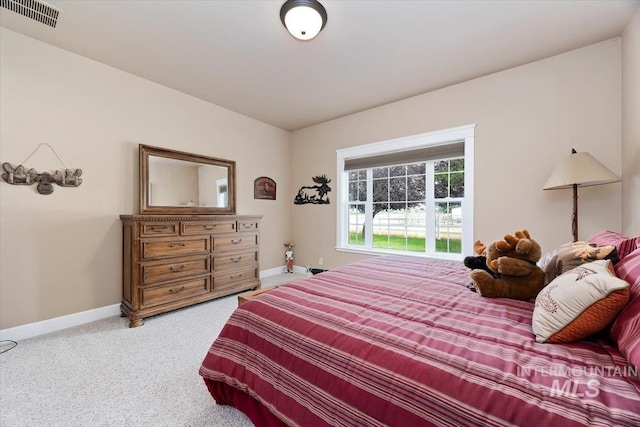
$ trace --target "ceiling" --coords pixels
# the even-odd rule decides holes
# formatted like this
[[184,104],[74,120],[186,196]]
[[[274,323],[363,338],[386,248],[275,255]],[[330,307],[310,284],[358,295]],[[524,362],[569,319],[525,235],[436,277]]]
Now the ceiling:
[[315,40],[302,42],[291,37],[280,22],[279,11],[285,0],[133,1],[129,0],[107,1],[96,0],[68,1],[48,0],[49,4],[64,11],[62,18],[54,29],[21,16],[4,8],[0,9],[0,25],[4,27],[286,130],[294,130],[541,59],[621,35],[640,5],[640,0],[588,0],[444,1],[320,0],[328,12],[328,24]]

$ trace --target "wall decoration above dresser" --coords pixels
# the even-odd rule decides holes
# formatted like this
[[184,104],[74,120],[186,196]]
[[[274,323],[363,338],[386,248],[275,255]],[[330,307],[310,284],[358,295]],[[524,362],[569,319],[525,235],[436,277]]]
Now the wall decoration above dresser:
[[155,147],[140,145],[140,215],[120,215],[123,226],[123,281],[121,313],[130,319],[130,327],[142,326],[144,318],[235,293],[260,287],[259,272],[259,225],[262,215],[235,215],[235,162]]

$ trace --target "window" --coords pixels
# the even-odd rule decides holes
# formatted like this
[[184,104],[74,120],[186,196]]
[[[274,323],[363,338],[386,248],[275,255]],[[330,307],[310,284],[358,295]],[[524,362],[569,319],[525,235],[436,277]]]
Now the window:
[[459,259],[472,252],[473,224],[473,125],[464,127],[378,143],[338,150],[338,215],[337,246],[339,250],[373,253],[403,253],[451,259]]

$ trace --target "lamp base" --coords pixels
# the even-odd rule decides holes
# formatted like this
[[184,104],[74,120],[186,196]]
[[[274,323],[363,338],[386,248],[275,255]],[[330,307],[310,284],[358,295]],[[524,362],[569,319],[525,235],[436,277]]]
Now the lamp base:
[[574,242],[578,241],[578,189],[577,191],[578,185],[573,183],[573,205],[572,228],[573,240]]

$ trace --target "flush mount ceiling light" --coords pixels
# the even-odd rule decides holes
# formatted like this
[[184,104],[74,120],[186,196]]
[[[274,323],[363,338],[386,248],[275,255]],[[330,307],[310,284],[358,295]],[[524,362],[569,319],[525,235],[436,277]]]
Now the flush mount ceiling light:
[[316,0],[287,0],[282,6],[280,12],[280,17],[283,24],[292,36],[300,40],[310,40],[317,36],[319,32],[323,29],[327,21],[327,13],[324,7]]

